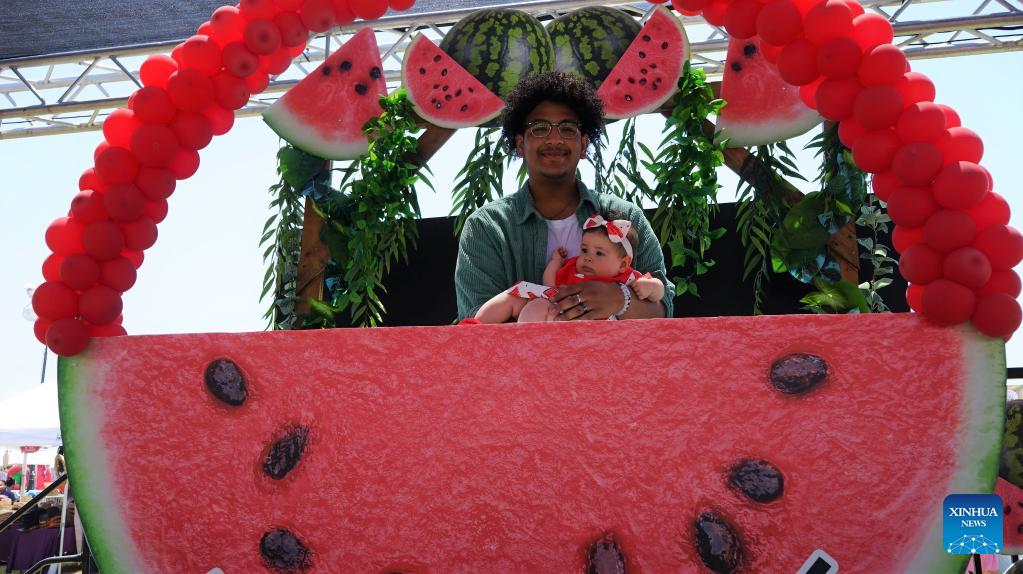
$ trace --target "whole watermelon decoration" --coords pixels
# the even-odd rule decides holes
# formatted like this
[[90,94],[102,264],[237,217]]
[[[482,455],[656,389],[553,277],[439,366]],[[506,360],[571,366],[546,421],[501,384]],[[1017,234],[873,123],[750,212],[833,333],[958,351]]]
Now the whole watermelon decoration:
[[461,20],[450,29],[440,44],[440,48],[497,96],[504,98],[521,79],[534,74],[552,69],[554,59],[551,39],[542,24],[534,17],[524,12],[512,9],[497,8],[481,10]]
[[598,88],[624,54],[640,30],[640,24],[630,15],[620,10],[603,6],[588,6],[566,13],[549,23],[547,27],[554,49],[554,69],[578,75],[587,80],[594,88]]

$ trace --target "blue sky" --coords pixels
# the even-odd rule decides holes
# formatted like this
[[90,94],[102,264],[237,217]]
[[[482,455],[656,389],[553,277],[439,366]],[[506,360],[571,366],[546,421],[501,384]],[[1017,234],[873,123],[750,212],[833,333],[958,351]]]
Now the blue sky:
[[[262,227],[269,213],[267,188],[275,182],[275,153],[281,142],[258,118],[239,119],[230,133],[217,138],[201,153],[202,164],[197,175],[180,183],[170,201],[169,217],[159,226],[159,240],[147,253],[135,287],[124,295],[124,326],[133,334],[200,332],[238,332],[264,329],[264,304],[258,300],[264,268],[258,243]],[[29,302],[24,286],[41,282],[40,264],[48,254],[42,235],[51,220],[66,214],[81,172],[92,165],[92,151],[102,138],[100,131],[60,136],[0,141],[0,168],[4,183],[0,196],[0,244],[8,246],[0,283],[0,363],[4,377],[0,387],[0,399],[12,396],[39,382],[43,351],[22,311]],[[912,68],[930,76],[937,86],[938,102],[950,105],[960,113],[964,125],[979,133],[986,143],[983,163],[994,176],[996,190],[1007,198],[1014,211],[1012,225],[1023,229],[1023,178],[1019,175],[1018,142],[1020,127],[1019,94],[1023,93],[1023,52],[915,61]],[[426,218],[446,215],[450,207],[449,189],[472,140],[472,130],[462,130],[431,161],[437,193],[422,190],[420,200]],[[640,139],[653,147],[660,139],[661,119],[650,115],[640,122]],[[1009,344],[1009,366],[1023,366],[1023,345],[1018,337]],[[736,178],[722,169],[722,202],[732,198]],[[812,179],[816,165],[805,152],[801,170]],[[46,379],[55,378],[55,363],[51,355]],[[510,175],[507,190],[515,189]],[[700,304],[689,299],[684,305]]]

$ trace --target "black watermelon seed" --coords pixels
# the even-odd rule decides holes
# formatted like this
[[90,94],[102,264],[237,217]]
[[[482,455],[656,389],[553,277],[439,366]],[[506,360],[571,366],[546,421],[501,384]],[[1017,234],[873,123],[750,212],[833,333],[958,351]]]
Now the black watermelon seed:
[[379,68],[374,66],[370,71],[369,75],[371,79],[378,79],[382,76],[381,71]]
[[438,100],[435,104],[435,108],[437,109],[441,109],[442,107],[442,103],[439,101]]
[[474,93],[474,88],[472,87],[467,87],[467,89],[470,93]]
[[449,85],[445,85],[442,87],[442,91],[447,92],[449,89]]
[[360,95],[364,95],[368,92],[368,88],[365,84],[358,83],[355,87],[355,91]]
[[339,67],[342,72],[347,71],[351,69],[352,65],[351,61],[346,60],[342,62],[341,63]]
[[754,44],[750,43],[743,47],[743,52],[746,57],[750,57],[754,56],[757,52],[757,48]]
[[625,559],[617,542],[611,533],[607,533],[590,547],[587,556],[586,574],[625,574]]
[[434,62],[440,62],[441,60],[441,56],[439,55],[435,55],[433,59]]
[[440,84],[434,84],[433,87],[434,90],[436,90],[440,88]]
[[743,553],[742,544],[733,529],[723,518],[711,511],[704,511],[694,523],[694,534],[697,551],[704,564],[714,572],[720,574],[729,574],[734,572],[739,568]]
[[655,82],[651,84],[651,89],[655,91],[657,90],[659,86],[657,82]]
[[742,66],[737,62],[734,62],[730,64],[731,69],[735,71],[735,72],[739,72],[742,70]]
[[640,58],[644,58],[646,57],[646,53],[644,51],[640,51],[638,54]]
[[635,78],[629,76],[628,81],[631,84],[635,84],[636,82]]
[[639,80],[639,84],[641,85],[645,85],[647,84],[647,80],[646,78],[642,78]]
[[1017,533],[1022,534],[1023,534],[1023,524],[1020,524],[1017,528]]
[[240,369],[233,361],[226,359],[216,359],[207,366],[204,373],[204,379],[206,387],[217,399],[231,406],[241,406],[247,398],[247,390],[244,375]]
[[322,74],[325,76],[329,76],[331,72],[331,68],[327,67],[323,67],[322,70]]
[[303,426],[294,426],[287,431],[282,438],[277,439],[270,447],[263,461],[263,472],[272,479],[278,480],[282,479],[297,466],[301,458],[308,439],[309,429]]
[[426,72],[425,68],[421,67],[419,70],[419,72],[421,75],[425,75],[426,73]]
[[828,364],[824,359],[816,355],[801,353],[794,353],[776,360],[772,365],[770,371],[770,381],[775,388],[785,394],[802,394],[807,392],[817,385],[823,382],[828,376]]
[[641,68],[640,71],[641,74],[646,75],[648,72],[647,68]]
[[657,68],[657,64],[656,63],[653,63],[649,64],[649,66],[651,69],[655,69]]
[[668,49],[669,47],[669,43],[667,42],[663,42],[661,45],[661,49],[664,50]]
[[632,96],[628,94],[627,93],[624,97],[625,101],[630,102],[633,100]]
[[642,37],[643,41],[649,42],[651,40],[651,36],[649,35],[645,35]]
[[443,68],[441,71],[441,76],[445,76],[449,73],[448,72],[447,68]]
[[1011,505],[1005,505],[1003,509],[1003,514],[1007,515],[1011,513],[1012,511]]
[[779,469],[767,461],[756,459],[747,459],[739,462],[730,469],[728,480],[729,484],[757,503],[766,503],[777,499],[783,494],[784,486],[784,478]]
[[620,79],[616,79],[615,85],[617,85],[621,84],[621,79],[619,78]]
[[468,106],[467,104],[463,104],[460,109],[461,112],[465,112],[468,110]]
[[461,95],[462,91],[461,89],[457,89],[454,95],[457,97],[459,97]]
[[312,568],[311,552],[294,534],[287,530],[278,528],[265,533],[260,541],[260,552],[267,567],[278,573],[287,574],[307,571]]
[[451,101],[453,97],[451,94],[447,94],[444,96],[444,100],[447,101]]

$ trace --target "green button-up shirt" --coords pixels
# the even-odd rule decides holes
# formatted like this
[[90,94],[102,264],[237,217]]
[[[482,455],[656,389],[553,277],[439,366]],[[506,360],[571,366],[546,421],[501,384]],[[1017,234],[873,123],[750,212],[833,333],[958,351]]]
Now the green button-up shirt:
[[[546,221],[536,210],[527,184],[513,194],[491,202],[474,212],[466,221],[461,234],[455,274],[458,319],[474,316],[483,303],[520,280],[542,283],[542,275],[546,264],[548,229]],[[675,286],[666,279],[665,265],[660,245],[643,212],[640,208],[615,196],[595,193],[578,181],[581,202],[575,213],[580,226],[592,215],[612,211],[621,213],[630,220],[638,236],[638,244],[632,267],[642,273],[650,273],[665,284],[664,304],[667,317],[672,317]]]

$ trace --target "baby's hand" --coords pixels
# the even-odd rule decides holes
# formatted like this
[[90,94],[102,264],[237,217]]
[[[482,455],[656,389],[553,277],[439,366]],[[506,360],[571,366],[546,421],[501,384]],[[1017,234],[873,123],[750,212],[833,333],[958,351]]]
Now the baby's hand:
[[660,300],[663,296],[664,290],[663,285],[658,279],[642,277],[635,281],[631,286],[637,297],[644,300]]
[[564,246],[560,246],[551,254],[551,261],[556,262],[560,266],[562,265],[567,256],[567,251]]

